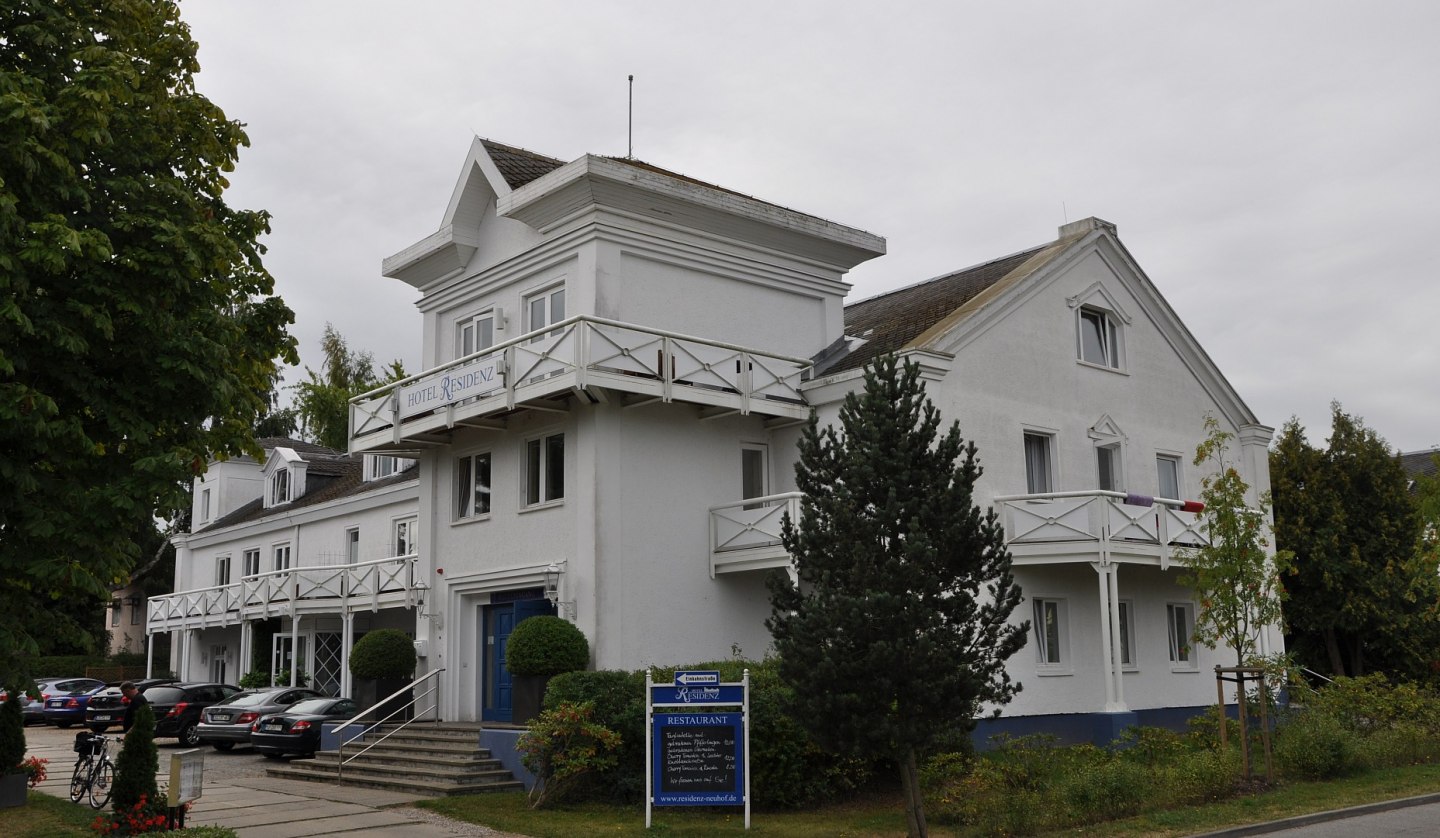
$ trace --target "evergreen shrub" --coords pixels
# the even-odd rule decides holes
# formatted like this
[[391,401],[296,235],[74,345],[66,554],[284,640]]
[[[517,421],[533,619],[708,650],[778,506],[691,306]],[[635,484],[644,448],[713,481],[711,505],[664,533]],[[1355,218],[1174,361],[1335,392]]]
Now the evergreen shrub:
[[20,703],[18,689],[12,687],[6,700],[0,707],[0,775],[24,772],[21,765],[25,758],[26,744],[23,713]]
[[506,654],[506,667],[512,675],[545,677],[585,669],[589,661],[589,645],[584,635],[574,624],[555,616],[541,615],[530,617],[520,622],[509,636]]
[[1294,716],[1276,729],[1274,753],[1276,763],[1282,775],[1291,779],[1320,780],[1343,776],[1358,768],[1355,752],[1357,736],[1328,713],[1309,711]]
[[161,806],[156,777],[159,765],[157,748],[154,740],[155,720],[152,706],[147,703],[136,711],[131,730],[125,734],[119,753],[115,760],[115,773],[112,791],[112,808],[115,812],[132,811],[144,801],[148,805]]
[[414,674],[417,659],[413,643],[408,635],[398,629],[382,629],[366,633],[353,647],[349,659],[350,672],[356,677],[370,679],[404,678]]

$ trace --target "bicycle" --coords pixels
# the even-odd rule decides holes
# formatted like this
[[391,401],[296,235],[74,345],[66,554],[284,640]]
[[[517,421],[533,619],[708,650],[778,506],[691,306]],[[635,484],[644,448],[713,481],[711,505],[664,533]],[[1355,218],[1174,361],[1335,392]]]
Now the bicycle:
[[102,735],[82,732],[75,737],[74,751],[80,755],[75,766],[70,785],[70,801],[78,803],[88,795],[90,806],[95,809],[103,808],[110,800],[113,782],[114,766],[108,755],[108,746],[110,738]]

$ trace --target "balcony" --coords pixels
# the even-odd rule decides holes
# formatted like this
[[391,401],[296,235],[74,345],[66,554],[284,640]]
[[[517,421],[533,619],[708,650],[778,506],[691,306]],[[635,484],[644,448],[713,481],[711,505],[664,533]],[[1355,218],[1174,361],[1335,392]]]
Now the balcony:
[[1198,514],[1185,508],[1188,502],[1149,498],[1112,491],[1095,490],[1084,492],[1064,492],[996,497],[995,502],[1015,564],[1045,564],[1079,560],[1107,562],[1116,561],[1157,565],[1166,570],[1173,562],[1184,562],[1185,549],[1208,545]]
[[243,577],[239,582],[154,597],[148,601],[147,633],[226,626],[273,617],[339,613],[394,607],[416,607],[423,593],[414,576],[415,554],[343,565],[304,566]]
[[528,406],[548,410],[561,409],[555,398],[582,392],[598,400],[605,389],[628,395],[631,404],[680,401],[699,405],[713,415],[754,413],[797,421],[807,419],[810,409],[798,389],[810,361],[753,351],[744,347],[586,316],[577,316],[353,399],[350,406],[350,447],[352,453],[413,450],[418,446],[444,444],[448,430],[465,424],[493,428],[495,416]]
[[[1017,565],[1050,564],[1081,561],[1122,562],[1156,565],[1163,569],[1184,561],[1184,549],[1207,545],[1197,513],[1185,509],[1180,501],[1145,498],[1123,493],[1096,490],[996,497],[995,505],[1007,535],[1007,544]],[[800,493],[786,493],[710,507],[710,574],[790,567],[790,559],[780,542],[781,520],[787,512],[794,521],[800,519]]]
[[718,573],[725,573],[790,567],[791,560],[781,543],[781,523],[787,513],[793,521],[799,519],[801,493],[793,492],[754,498],[710,508],[710,572],[712,579]]

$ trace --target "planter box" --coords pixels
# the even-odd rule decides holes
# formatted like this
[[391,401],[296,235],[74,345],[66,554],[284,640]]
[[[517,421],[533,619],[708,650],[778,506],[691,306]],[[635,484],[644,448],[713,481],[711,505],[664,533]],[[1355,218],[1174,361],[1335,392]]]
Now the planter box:
[[16,807],[26,805],[28,791],[28,776],[23,773],[0,775],[0,808]]

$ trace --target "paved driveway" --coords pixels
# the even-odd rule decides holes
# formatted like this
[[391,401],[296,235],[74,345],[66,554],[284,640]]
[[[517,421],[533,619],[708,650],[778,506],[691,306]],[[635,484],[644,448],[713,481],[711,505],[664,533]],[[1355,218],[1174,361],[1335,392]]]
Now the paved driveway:
[[[263,776],[268,759],[243,748],[221,753],[207,746],[204,750],[203,794],[187,817],[187,825],[217,824],[234,829],[241,838],[298,838],[343,833],[347,836],[484,836],[488,838],[524,838],[458,822],[405,806],[421,797],[377,790],[272,779]],[[26,729],[27,754],[48,759],[48,779],[37,790],[68,800],[69,781],[76,758],[72,748],[77,728],[62,731],[56,728],[32,726]],[[157,779],[161,786],[168,784],[170,756],[185,749],[174,740],[157,740],[160,770]],[[118,755],[119,741],[111,742],[111,759]]]

